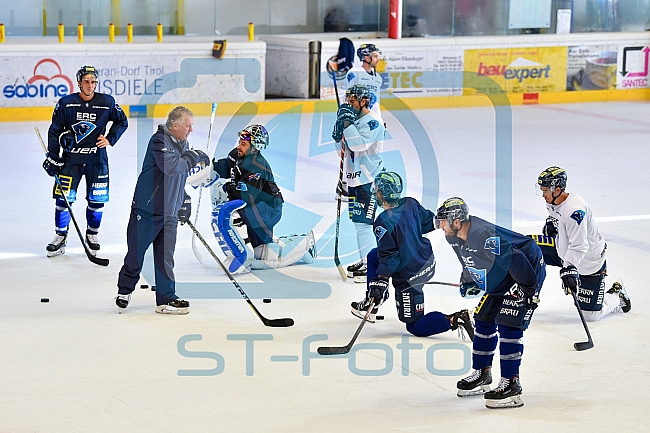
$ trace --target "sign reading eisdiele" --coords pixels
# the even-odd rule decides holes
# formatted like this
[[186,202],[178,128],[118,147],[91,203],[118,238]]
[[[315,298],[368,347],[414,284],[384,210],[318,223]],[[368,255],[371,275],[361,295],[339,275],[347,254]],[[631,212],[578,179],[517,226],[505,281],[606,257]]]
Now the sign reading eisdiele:
[[464,94],[469,95],[479,93],[498,93],[504,91],[508,93],[523,93],[558,92],[566,90],[566,79],[567,47],[533,47],[529,48],[504,48],[469,50],[465,50],[464,57],[464,65],[465,71],[474,72],[479,76],[488,76],[495,82],[486,85],[481,79],[474,82],[470,77],[466,77],[464,84]]

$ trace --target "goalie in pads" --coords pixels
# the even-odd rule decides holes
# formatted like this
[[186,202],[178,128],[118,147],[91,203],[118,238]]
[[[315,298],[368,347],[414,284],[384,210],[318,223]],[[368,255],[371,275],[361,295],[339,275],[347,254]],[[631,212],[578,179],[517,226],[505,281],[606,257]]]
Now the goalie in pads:
[[188,179],[188,183],[194,186],[202,185],[211,188],[212,216],[212,227],[216,238],[227,259],[227,265],[231,273],[246,272],[250,269],[267,269],[287,266],[301,260],[311,264],[316,256],[314,234],[285,236],[278,239],[273,236],[273,228],[281,219],[283,199],[282,195],[274,179],[271,167],[260,152],[268,146],[269,139],[268,133],[262,125],[252,124],[239,133],[238,145],[223,159],[213,159],[212,166],[201,169],[197,168]]

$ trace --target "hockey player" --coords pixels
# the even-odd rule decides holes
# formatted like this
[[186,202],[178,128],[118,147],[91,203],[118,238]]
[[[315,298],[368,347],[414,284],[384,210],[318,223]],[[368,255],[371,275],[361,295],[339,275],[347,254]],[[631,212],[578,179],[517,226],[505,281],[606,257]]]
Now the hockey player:
[[[48,134],[48,152],[42,168],[51,176],[58,174],[64,191],[60,190],[55,182],[52,195],[55,200],[55,237],[46,248],[48,257],[64,254],[70,218],[70,214],[62,195],[64,192],[71,204],[76,200],[77,189],[81,178],[85,176],[87,206],[86,213],[87,228],[86,233],[86,241],[90,250],[95,253],[100,249],[98,234],[104,205],[109,201],[109,174],[107,146],[114,146],[128,126],[127,118],[112,96],[95,92],[97,84],[97,70],[92,66],[83,66],[75,73],[80,92],[62,97],[55,106]],[[110,130],[106,135],[107,123],[112,122]]]
[[[363,84],[367,86],[370,93],[370,97],[368,107],[371,112],[380,123],[385,126],[385,124],[382,119],[380,105],[380,91],[382,84],[382,77],[377,73],[376,68],[383,56],[380,50],[373,44],[362,44],[357,50],[357,56],[361,62],[361,66],[356,66],[351,68],[340,83],[339,89],[340,99],[345,100],[347,90],[357,84]],[[348,196],[348,186],[345,178],[342,185],[337,185],[337,194]]]
[[337,118],[332,136],[336,143],[337,155],[344,147],[344,178],[347,182],[349,188],[348,193],[349,199],[348,204],[349,216],[355,226],[357,234],[357,242],[360,260],[347,268],[347,275],[358,283],[366,283],[366,255],[376,244],[372,232],[372,228],[376,207],[375,199],[371,191],[372,182],[377,174],[383,169],[382,155],[385,129],[382,123],[369,109],[371,98],[370,92],[367,86],[363,84],[356,84],[346,91],[347,104],[341,104],[337,114]]
[[[302,259],[310,264],[316,255],[315,243],[313,233],[277,238],[273,237],[273,228],[280,220],[282,215],[283,199],[280,189],[275,182],[271,167],[261,152],[269,143],[269,134],[263,125],[251,124],[239,133],[238,145],[224,158],[211,162],[214,172],[210,181],[213,206],[213,229],[221,247],[229,260],[229,270],[234,273],[254,269],[264,269],[282,267],[292,264]],[[247,240],[253,248],[252,255],[244,248]],[[245,227],[244,239],[240,236],[238,227]],[[222,178],[215,183],[217,177]]]
[[383,124],[380,107],[380,91],[382,84],[382,77],[377,73],[376,68],[383,56],[382,52],[373,44],[361,44],[357,50],[357,56],[361,62],[361,66],[352,67],[348,72],[345,78],[341,83],[339,91],[342,100],[346,95],[346,90],[357,84],[363,84],[368,87],[370,94],[370,98],[368,107],[378,121]]
[[600,234],[592,210],[584,200],[575,194],[566,191],[567,175],[564,169],[552,165],[538,175],[538,186],[545,201],[549,215],[543,230],[545,237],[534,236],[540,245],[547,264],[561,266],[560,275],[565,294],[570,295],[572,290],[576,293],[578,302],[586,320],[596,321],[610,313],[629,312],[631,308],[631,301],[623,285],[616,281],[609,290],[605,293],[605,278],[607,274],[606,253],[606,242]]
[[127,242],[128,250],[118,277],[118,294],[115,301],[120,311],[128,306],[131,296],[140,277],[146,251],[152,243],[155,269],[156,301],[155,313],[176,315],[189,313],[189,302],[181,299],[175,294],[174,259],[178,223],[183,224],[189,220],[191,212],[191,198],[184,190],[188,173],[198,164],[209,165],[211,160],[204,152],[190,148],[187,139],[193,129],[193,113],[181,105],[170,111],[165,125],[159,125],[157,132],[150,139],[145,155],[141,172],[138,178],[133,198],[130,217],[127,228]]
[[377,175],[374,181],[374,191],[377,203],[385,210],[377,216],[373,224],[374,233],[377,239],[377,248],[373,248],[368,255],[367,275],[368,279],[366,296],[361,302],[352,302],[352,314],[360,318],[364,318],[373,298],[375,305],[368,317],[369,322],[374,323],[379,306],[389,297],[389,279],[392,279],[399,320],[406,324],[407,331],[416,336],[425,337],[460,328],[467,332],[470,339],[474,339],[474,331],[468,311],[464,310],[448,315],[435,311],[424,314],[424,301],[423,288],[425,283],[432,278],[435,272],[435,260],[430,241],[423,235],[434,230],[434,214],[420,205],[418,201],[411,197],[400,198],[403,188],[402,179],[397,173],[383,171]]
[[[523,353],[523,332],[528,326],[539,300],[538,296],[546,274],[542,252],[535,242],[530,238],[470,215],[468,206],[462,198],[454,197],[445,201],[437,210],[435,224],[444,230],[447,241],[455,252],[462,266],[460,295],[473,297],[485,292],[474,311],[475,333],[472,355],[473,373],[457,383],[459,397],[484,394],[487,408],[519,407],[524,404],[521,398],[522,390],[519,380],[519,369]],[[500,337],[500,368],[501,378],[497,387],[489,392],[489,386],[492,382],[491,363]]]

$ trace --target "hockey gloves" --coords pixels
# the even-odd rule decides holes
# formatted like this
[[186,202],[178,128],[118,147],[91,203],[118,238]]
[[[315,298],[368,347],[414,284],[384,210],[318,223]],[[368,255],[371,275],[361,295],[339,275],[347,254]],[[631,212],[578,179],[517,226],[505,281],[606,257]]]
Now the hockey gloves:
[[376,278],[371,281],[368,285],[368,298],[374,298],[375,306],[377,307],[383,304],[384,300],[388,298],[389,279],[383,278]]
[[579,275],[577,270],[575,266],[571,265],[567,267],[563,267],[560,271],[560,276],[562,280],[562,284],[564,291],[565,295],[569,295],[573,291],[577,296],[578,292],[577,290],[580,283]]
[[63,161],[60,157],[53,156],[49,151],[42,166],[49,176],[53,177],[60,172],[63,166]]
[[348,104],[341,104],[338,110],[337,115],[336,124],[335,122],[334,130],[332,134],[332,138],[337,142],[341,141],[343,132],[346,128],[356,120],[356,114],[353,107]]
[[460,292],[461,297],[474,298],[481,296],[482,291],[478,285],[473,281],[469,282],[461,282],[459,289],[459,294]]
[[184,200],[182,205],[178,212],[178,222],[182,225],[189,221],[191,214],[191,197],[185,192]]
[[546,220],[545,224],[542,230],[543,235],[546,236],[552,237],[556,237],[558,233],[558,227],[557,229],[558,221],[556,218],[549,216]]
[[189,162],[190,166],[193,167],[199,163],[203,163],[204,166],[210,166],[210,159],[207,154],[200,150],[196,149],[191,149],[184,152],[181,157],[185,159]]

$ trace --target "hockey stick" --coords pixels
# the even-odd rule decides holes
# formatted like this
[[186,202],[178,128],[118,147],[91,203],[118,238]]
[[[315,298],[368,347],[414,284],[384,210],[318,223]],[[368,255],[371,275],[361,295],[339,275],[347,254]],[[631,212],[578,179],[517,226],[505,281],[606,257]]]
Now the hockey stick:
[[[206,148],[206,154],[209,150],[210,143],[211,139],[211,134],[216,112],[217,107],[217,103],[215,101],[212,105],[211,119],[210,123]],[[202,263],[202,257],[198,250],[196,246],[195,240],[196,236],[193,232],[192,239],[192,250],[199,263]],[[196,209],[194,225],[196,225],[198,220],[199,212],[201,201],[203,185],[199,185],[199,193],[197,207]]]
[[[339,256],[339,241],[340,223],[341,205],[342,199],[340,193],[337,196],[337,210],[335,234],[334,255],[334,261],[343,282],[347,281],[347,275],[341,264]],[[343,175],[345,151],[344,152],[345,146],[342,138],[340,157],[340,165],[338,183],[341,194],[343,190]],[[332,70],[332,76],[337,103],[337,106],[340,106],[340,101],[339,97],[335,72]]]
[[436,281],[430,281],[423,284],[427,284],[442,285],[447,286],[460,287],[461,285],[457,283],[442,282]]
[[201,242],[206,249],[215,260],[221,268],[238,290],[242,296],[253,310],[257,316],[261,319],[265,326],[272,327],[291,327],[294,323],[293,319],[289,318],[273,319],[268,319],[263,316],[255,306],[229,271],[217,256],[202,236],[191,222],[187,221],[188,225]]
[[574,343],[574,348],[579,351],[587,350],[594,347],[594,344],[583,313],[581,308],[578,302],[577,296],[574,290],[570,290],[573,297],[575,305],[577,309],[584,328],[588,337],[588,341],[584,342],[578,342]]
[[[91,252],[83,237],[78,224],[74,215],[70,204],[66,196],[58,175],[59,174],[54,174],[54,177],[65,203],[75,227],[80,240],[87,256],[90,261],[95,264],[102,266],[108,266],[109,262],[109,259],[101,258],[94,256]],[[48,151],[43,140],[38,127],[35,127],[35,130],[38,137],[43,150],[46,156],[47,156]]]
[[330,347],[326,346],[317,348],[317,352],[321,355],[337,355],[346,354],[350,351],[353,346],[363,327],[367,321],[370,314],[375,305],[374,297],[373,298],[363,319],[356,331],[350,342],[346,346],[336,347]]

